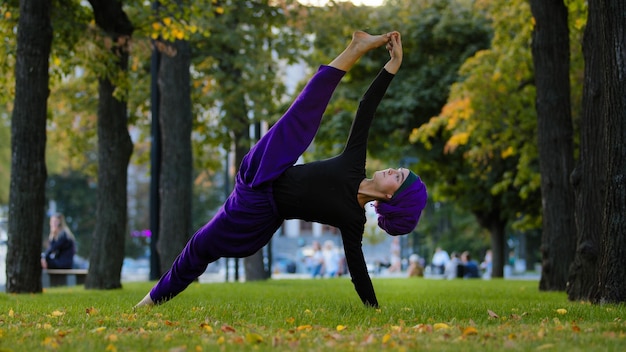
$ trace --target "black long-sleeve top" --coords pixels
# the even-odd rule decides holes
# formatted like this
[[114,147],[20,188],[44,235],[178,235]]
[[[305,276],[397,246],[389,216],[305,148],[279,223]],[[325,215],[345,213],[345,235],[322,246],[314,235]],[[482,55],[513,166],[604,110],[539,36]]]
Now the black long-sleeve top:
[[48,249],[45,251],[44,256],[47,262],[49,269],[71,269],[73,265],[73,259],[76,250],[74,240],[67,235],[65,231],[62,231],[57,237],[57,238],[50,241]]
[[333,158],[290,167],[273,183],[273,195],[280,215],[286,219],[299,219],[331,225],[340,229],[347,263],[354,286],[363,303],[369,306],[378,307],[378,303],[368,271],[362,249],[362,240],[366,219],[364,210],[359,203],[357,198],[360,183],[366,178],[365,170],[368,134],[375,112],[383,97],[394,75],[382,69],[361,99],[345,148],[341,154]]

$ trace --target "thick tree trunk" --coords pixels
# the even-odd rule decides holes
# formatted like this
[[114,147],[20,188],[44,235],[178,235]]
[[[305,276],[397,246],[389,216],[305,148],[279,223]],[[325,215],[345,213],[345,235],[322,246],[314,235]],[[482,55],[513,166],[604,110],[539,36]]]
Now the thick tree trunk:
[[11,126],[11,148],[12,152],[9,203],[9,232],[6,274],[7,274],[6,291],[10,293],[38,293],[42,291],[40,256],[41,252],[45,201],[45,185],[47,174],[45,160],[47,104],[49,89],[48,61],[52,43],[52,29],[50,21],[51,6],[49,1],[23,0],[20,3],[20,13],[18,25],[17,50],[15,73],[15,98]]
[[192,117],[190,83],[190,73],[191,51],[189,45],[186,41],[177,41],[173,43],[162,44],[169,49],[161,51],[161,60],[159,72],[160,108],[159,120],[161,129],[162,158],[160,180],[160,208],[159,239],[157,244],[162,272],[167,271],[186,244],[191,234],[192,164],[191,135],[192,125]]
[[597,208],[603,212],[601,258],[599,264],[598,287],[591,300],[597,303],[615,303],[626,302],[626,268],[623,263],[626,256],[626,3],[622,0],[605,0],[589,2],[589,20],[596,25],[589,29],[598,33],[597,41],[591,43],[600,59],[599,75],[589,79],[601,81],[604,87],[599,108],[601,114],[605,115],[606,122],[602,150],[606,151],[605,165],[599,169],[605,172],[606,192],[604,208]]
[[569,300],[590,300],[598,285],[599,258],[601,254],[602,228],[602,210],[605,206],[606,192],[606,181],[604,168],[606,164],[606,151],[603,145],[605,138],[607,119],[604,103],[607,93],[604,83],[604,71],[601,53],[607,49],[601,35],[598,31],[598,27],[602,25],[602,19],[592,15],[591,5],[583,41],[583,51],[585,62],[583,97],[583,111],[581,121],[580,160],[572,176],[576,199],[575,211],[578,237],[577,242],[576,257],[570,269],[570,275],[567,290]]
[[[97,219],[90,259],[89,273],[85,284],[86,288],[101,289],[112,289],[121,287],[121,268],[123,263],[125,238],[127,234],[127,169],[132,151],[132,144],[127,128],[127,122],[126,101],[120,101],[113,97],[114,85],[108,80],[100,80],[98,122],[98,158]],[[128,58],[126,54],[121,59],[125,64]]]
[[537,92],[536,105],[538,120],[538,142],[542,198],[543,222],[541,251],[542,255],[542,271],[539,286],[540,290],[548,290],[565,291],[570,265],[574,259],[576,247],[576,232],[573,207],[574,195],[569,179],[574,164],[573,147],[573,128],[570,109],[569,46],[568,11],[562,0],[531,0],[531,7],[535,22],[532,47]]
[[[112,96],[116,87],[108,78],[99,78],[98,135],[98,187],[97,192],[98,200],[96,217],[97,218],[90,259],[89,273],[84,286],[89,289],[113,289],[121,287],[121,271],[124,255],[124,245],[127,233],[127,169],[133,147],[127,128],[127,103]],[[128,67],[128,42],[133,31],[132,25],[123,11],[120,1],[91,0],[97,25],[107,33],[115,44],[112,49],[117,58],[117,70],[126,71]]]

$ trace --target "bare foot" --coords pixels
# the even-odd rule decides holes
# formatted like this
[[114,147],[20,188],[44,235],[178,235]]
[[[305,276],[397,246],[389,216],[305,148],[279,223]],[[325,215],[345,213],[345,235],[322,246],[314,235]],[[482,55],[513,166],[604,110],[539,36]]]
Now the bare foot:
[[367,33],[363,31],[355,31],[353,34],[352,41],[350,45],[355,50],[360,53],[364,53],[370,50],[377,48],[386,44],[390,41],[393,32],[380,35],[372,35]]
[[392,34],[397,32],[392,32],[380,35],[371,35],[363,31],[355,31],[353,34],[352,39],[348,47],[344,49],[345,50],[328,64],[330,66],[347,72],[358,60],[362,56],[369,51],[384,45],[388,43],[391,39]]

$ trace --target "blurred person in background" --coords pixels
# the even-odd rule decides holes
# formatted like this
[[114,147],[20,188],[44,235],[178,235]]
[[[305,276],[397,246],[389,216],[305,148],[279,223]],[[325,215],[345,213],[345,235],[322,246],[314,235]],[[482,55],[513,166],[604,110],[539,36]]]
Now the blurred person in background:
[[76,252],[75,237],[67,225],[64,215],[60,213],[56,213],[50,217],[50,232],[48,238],[48,249],[42,254],[41,263],[43,269],[69,269],[73,268],[74,260],[74,256]]

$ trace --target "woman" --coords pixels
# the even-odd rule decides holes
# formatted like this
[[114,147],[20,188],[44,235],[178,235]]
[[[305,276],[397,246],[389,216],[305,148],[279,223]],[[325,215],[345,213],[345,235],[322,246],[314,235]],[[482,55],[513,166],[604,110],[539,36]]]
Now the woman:
[[66,223],[64,216],[60,213],[56,213],[50,217],[50,231],[48,240],[49,244],[48,249],[42,254],[41,263],[43,269],[71,269],[73,266],[73,261],[75,253],[75,240],[74,236]]
[[[400,34],[395,32],[375,36],[357,30],[346,49],[326,66],[322,65],[285,114],[259,141],[244,158],[237,175],[235,189],[212,220],[196,232],[168,271],[136,307],[163,303],[179,293],[204,272],[208,264],[222,257],[245,257],[255,253],[266,244],[285,219],[300,219],[328,224],[340,228],[348,266],[356,291],[365,305],[377,307],[378,303],[367,270],[361,246],[364,225],[366,221],[364,207],[367,202],[377,201],[376,209],[379,215],[379,226],[392,235],[409,233],[416,225],[427,198],[424,185],[415,174],[406,169],[389,169],[376,172],[371,180],[365,177],[365,163],[368,131],[376,109],[392,79],[399,69],[402,59],[402,48]],[[339,156],[326,160],[294,166],[298,158],[308,147],[317,132],[321,119],[334,90],[348,70],[366,53],[383,45],[387,46],[390,58],[365,94],[359,106],[345,149]]]

